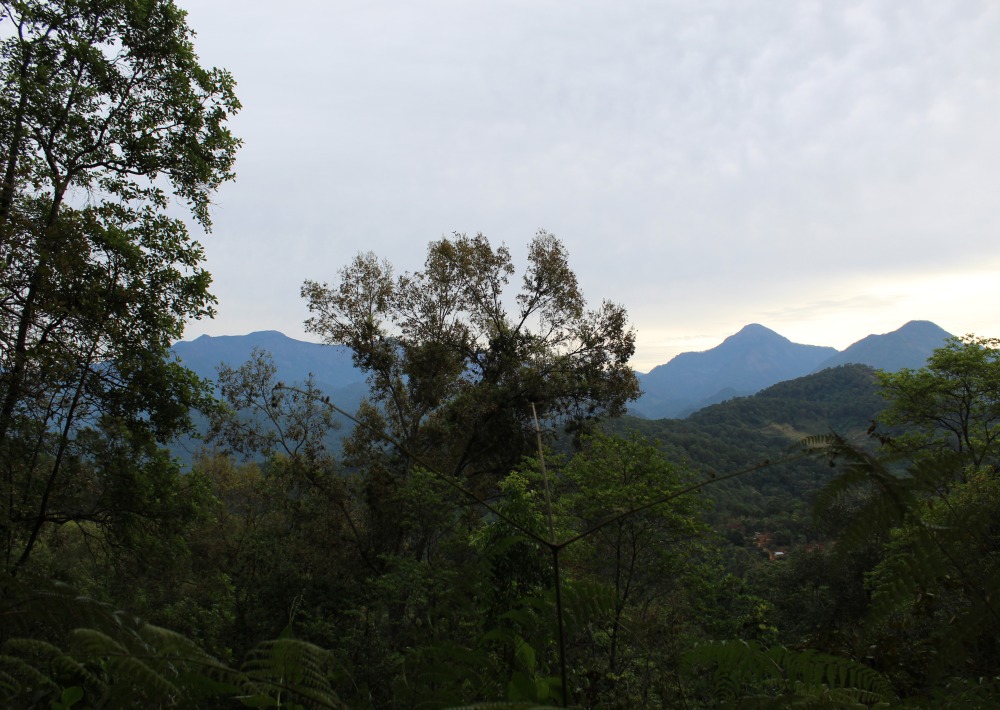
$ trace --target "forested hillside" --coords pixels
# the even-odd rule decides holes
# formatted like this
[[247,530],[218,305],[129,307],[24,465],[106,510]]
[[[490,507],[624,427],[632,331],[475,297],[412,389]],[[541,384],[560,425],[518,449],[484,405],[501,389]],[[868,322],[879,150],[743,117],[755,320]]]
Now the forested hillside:
[[865,365],[845,365],[777,384],[751,397],[738,398],[705,408],[684,419],[646,420],[626,417],[607,423],[606,430],[622,436],[635,431],[655,442],[670,460],[681,462],[705,476],[732,473],[766,461],[775,463],[746,477],[712,486],[706,494],[715,503],[710,517],[719,529],[730,531],[730,539],[749,539],[754,530],[771,530],[780,545],[815,540],[820,533],[813,528],[810,507],[812,496],[836,474],[820,457],[804,457],[785,462],[790,454],[799,450],[802,439],[835,431],[865,446],[866,431],[886,404],[879,395],[875,371]]
[[[686,420],[645,420],[623,416],[641,393],[632,360],[637,336],[622,304],[585,298],[563,240],[542,230],[528,240],[523,265],[481,233],[431,240],[420,270],[399,270],[386,257],[362,252],[322,281],[303,282],[308,329],[365,377],[361,403],[331,397],[318,382],[282,383],[273,356],[257,350],[207,383],[177,361],[169,352],[190,320],[213,315],[214,302],[201,246],[190,230],[211,228],[209,206],[233,173],[239,142],[227,125],[240,106],[228,71],[200,66],[185,15],[171,0],[84,2],[0,0],[0,264],[0,706],[15,708],[433,708],[996,707],[1000,700],[1000,557],[1000,339],[948,338],[919,369],[890,372],[854,365],[833,368],[699,411]],[[188,469],[169,449],[194,432],[195,415],[211,425]],[[352,423],[339,448],[329,445],[338,418]]]

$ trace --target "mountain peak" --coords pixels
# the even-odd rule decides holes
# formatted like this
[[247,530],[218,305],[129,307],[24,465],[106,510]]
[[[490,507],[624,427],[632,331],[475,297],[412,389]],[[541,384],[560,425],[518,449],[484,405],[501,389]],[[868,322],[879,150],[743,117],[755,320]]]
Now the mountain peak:
[[705,405],[735,396],[750,394],[780,381],[808,374],[823,360],[836,353],[835,348],[797,344],[761,324],[751,323],[727,338],[719,345],[707,351],[681,353],[667,363],[657,367],[641,378],[641,384],[646,393],[636,403],[635,409],[653,417],[677,416]]
[[758,323],[752,323],[746,325],[737,332],[724,340],[723,344],[731,342],[736,342],[752,340],[758,341],[769,340],[773,340],[789,342],[788,339],[776,332]]
[[894,332],[899,335],[926,337],[937,339],[946,339],[952,335],[933,322],[925,320],[911,320]]
[[203,334],[189,341],[184,340],[178,342],[184,344],[198,342],[204,344],[210,341],[233,341],[246,339],[255,340],[293,340],[281,332],[276,330],[263,330],[249,333],[245,335],[219,335],[215,336],[207,334]]
[[850,363],[864,364],[879,369],[894,371],[905,368],[916,369],[923,367],[933,350],[942,347],[951,335],[933,322],[924,320],[914,320],[908,322],[898,329],[887,333],[869,335],[851,345],[843,351],[820,364],[817,370]]

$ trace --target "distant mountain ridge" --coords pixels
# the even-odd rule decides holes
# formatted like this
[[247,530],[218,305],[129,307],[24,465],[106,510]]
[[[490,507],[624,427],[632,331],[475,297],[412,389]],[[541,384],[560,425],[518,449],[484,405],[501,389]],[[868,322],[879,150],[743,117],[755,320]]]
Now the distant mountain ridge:
[[708,405],[738,396],[752,394],[777,382],[802,376],[814,371],[820,363],[838,353],[836,348],[798,344],[759,324],[749,324],[714,348],[703,352],[685,352],[640,377],[640,384],[645,393],[629,410],[652,418],[679,417]]
[[[851,362],[889,371],[921,367],[934,349],[942,346],[949,333],[930,321],[911,321],[893,332],[865,337],[839,353],[835,348],[795,343],[760,324],[750,324],[708,351],[683,353],[645,374],[637,373],[644,395],[628,409],[634,415],[652,419],[684,417],[711,404],[754,394],[772,385]],[[270,352],[276,366],[278,379],[290,383],[302,383],[311,372],[318,386],[346,409],[352,410],[367,391],[365,373],[355,368],[348,348],[299,341],[275,331],[261,331],[239,336],[202,336],[194,340],[177,342],[172,349],[182,362],[202,377],[214,380],[220,362],[235,368],[247,361],[256,347]]]
[[628,416],[602,424],[603,430],[624,436],[635,431],[655,442],[670,460],[685,464],[705,476],[733,473],[769,460],[777,463],[755,473],[706,488],[704,494],[715,503],[709,515],[720,529],[742,529],[750,519],[755,527],[743,530],[743,536],[755,529],[774,529],[760,520],[781,520],[780,527],[788,527],[790,519],[807,520],[812,518],[807,500],[838,472],[822,457],[812,456],[781,462],[804,437],[829,434],[831,430],[861,445],[875,443],[865,435],[870,423],[887,404],[880,394],[874,370],[870,366],[853,364],[830,368],[768,387],[753,395],[711,405],[683,419],[640,419]]
[[[220,364],[238,368],[249,360],[257,349],[268,352],[276,368],[276,380],[289,385],[302,385],[312,373],[316,386],[336,404],[347,412],[355,412],[368,391],[365,374],[353,366],[352,354],[349,348],[299,341],[272,330],[233,336],[213,336],[203,335],[193,340],[176,342],[172,347],[172,351],[184,365],[206,380],[216,381]],[[184,438],[172,446],[174,454],[183,462],[189,463],[203,443],[199,439]],[[327,437],[327,445],[333,449],[340,448],[339,439],[349,428],[346,418],[337,415],[333,418],[342,426]],[[208,421],[199,415],[195,417],[196,427],[203,436],[208,430]]]
[[683,417],[706,406],[738,396],[751,395],[769,386],[831,367],[852,363],[893,371],[906,367],[915,369],[923,366],[934,349],[942,346],[950,334],[930,321],[910,321],[896,331],[878,335],[869,335],[840,352],[833,348],[798,344],[757,323],[749,325],[708,351],[683,353],[639,378],[644,395],[630,407],[630,413],[655,419]]
[[203,378],[215,380],[218,366],[222,363],[235,368],[249,360],[255,348],[269,352],[277,369],[278,379],[291,383],[304,381],[311,372],[316,380],[329,388],[339,389],[365,380],[365,374],[353,366],[351,350],[342,346],[333,346],[296,340],[276,331],[270,330],[235,336],[213,336],[203,335],[191,341],[182,341],[175,343],[172,349],[184,365]]
[[869,335],[821,363],[817,370],[853,363],[864,364],[879,369],[894,371],[906,368],[911,369],[918,369],[924,366],[928,357],[934,349],[941,347],[951,334],[930,321],[910,321],[896,331],[879,335]]

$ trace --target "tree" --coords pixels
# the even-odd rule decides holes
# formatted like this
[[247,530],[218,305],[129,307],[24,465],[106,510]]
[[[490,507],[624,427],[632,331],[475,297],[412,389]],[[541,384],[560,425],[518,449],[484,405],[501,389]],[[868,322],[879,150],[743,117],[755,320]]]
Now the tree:
[[164,465],[156,447],[184,428],[191,408],[208,394],[196,377],[168,359],[169,343],[180,337],[186,320],[212,314],[209,275],[199,266],[204,254],[182,221],[161,214],[171,196],[187,202],[196,221],[209,228],[208,206],[215,189],[229,178],[238,143],[224,126],[228,115],[239,108],[229,73],[199,67],[183,12],[170,1],[82,0],[0,1],[0,77],[0,171],[0,256],[5,266],[0,282],[0,460],[2,467],[0,526],[5,569],[16,569],[27,561],[46,527],[85,520],[107,533],[121,534],[125,520],[154,519],[159,513],[149,504],[153,478],[165,485],[178,481],[176,468]]
[[888,425],[914,428],[894,440],[894,446],[922,454],[948,449],[956,451],[974,466],[980,466],[988,461],[996,461],[997,448],[1000,443],[1000,339],[967,335],[960,338],[950,338],[944,347],[935,350],[928,360],[926,367],[919,370],[904,369],[895,373],[879,372],[879,381],[888,404],[878,421]]
[[[5,438],[0,443],[4,487],[3,542],[6,569],[25,564],[46,525],[86,520],[107,527],[126,510],[142,517],[154,510],[131,498],[143,489],[135,484],[143,475],[144,463],[160,460],[155,447],[187,426],[190,407],[203,403],[209,394],[193,374],[167,359],[170,339],[179,336],[186,316],[202,314],[208,309],[207,274],[197,267],[202,249],[184,239],[181,224],[148,211],[138,213],[120,205],[108,204],[93,209],[64,211],[48,238],[59,247],[59,269],[45,269],[39,283],[38,316],[31,359],[15,381],[16,353],[4,352],[0,386],[5,395],[20,389]],[[31,243],[26,249],[8,252],[11,278],[33,268]]]
[[[600,416],[620,414],[638,392],[637,378],[627,363],[634,350],[634,332],[629,328],[625,308],[608,302],[589,312],[562,245],[554,236],[540,231],[529,245],[528,260],[513,315],[506,310],[506,288],[516,268],[506,247],[493,248],[484,236],[455,235],[429,244],[424,271],[394,276],[392,265],[370,253],[362,254],[343,270],[335,286],[307,281],[302,290],[312,313],[306,327],[329,343],[351,347],[356,365],[368,374],[371,394],[357,415],[361,423],[344,443],[347,462],[367,472],[371,520],[368,528],[387,532],[384,552],[399,554],[409,544],[405,538],[392,534],[399,511],[382,505],[411,473],[416,457],[433,469],[488,492],[535,447],[531,405],[543,420],[562,423],[573,431]],[[419,544],[409,551],[418,557],[423,553]]]
[[169,194],[160,178],[166,178],[173,194],[187,202],[198,222],[208,226],[210,198],[221,183],[234,177],[231,171],[238,144],[224,124],[229,114],[239,110],[232,77],[224,70],[202,68],[197,62],[184,14],[171,0],[5,0],[0,3],[0,22],[5,36],[0,57],[3,85],[0,102],[3,179],[0,195],[0,227],[16,221],[19,199],[29,194],[44,198],[46,224],[53,222],[73,190],[83,190],[95,196],[165,207]]
[[[307,281],[302,291],[313,314],[306,326],[329,343],[350,347],[356,365],[367,373],[371,394],[361,405],[354,430],[344,443],[345,464],[356,474],[357,527],[364,557],[372,566],[364,618],[372,618],[372,633],[365,634],[381,646],[409,647],[400,692],[414,702],[421,686],[413,664],[433,671],[439,653],[458,644],[473,644],[482,630],[482,609],[457,609],[482,592],[458,593],[464,584],[477,589],[485,582],[473,565],[480,555],[469,545],[487,510],[473,502],[498,495],[501,482],[537,445],[533,411],[553,429],[557,424],[578,435],[598,417],[617,414],[638,394],[637,379],[627,362],[634,350],[634,336],[622,307],[608,303],[589,311],[559,240],[542,231],[531,242],[519,292],[510,297],[507,288],[516,268],[506,247],[493,248],[485,237],[458,235],[430,243],[424,270],[395,276],[392,265],[370,253],[357,256],[333,286]],[[538,671],[525,661],[525,678]],[[503,517],[504,504],[489,509]]]
[[874,433],[883,446],[876,454],[861,449],[834,435],[811,440],[832,461],[841,463],[841,473],[815,499],[820,513],[844,502],[854,513],[838,539],[836,554],[845,559],[878,544],[882,553],[863,574],[871,600],[864,629],[867,637],[858,640],[876,667],[891,675],[901,695],[951,696],[958,704],[995,704],[998,693],[996,682],[983,680],[1000,655],[996,640],[1000,622],[1000,607],[995,603],[1000,586],[998,521],[997,448],[1000,383],[1000,340],[970,336],[952,339],[932,354],[925,369],[880,374],[888,404],[880,422],[905,427],[897,437]]
[[[441,703],[443,677],[437,652],[447,646],[456,648],[480,633],[478,598],[484,580],[477,571],[465,525],[455,525],[455,492],[430,473],[419,469],[387,492],[380,505],[394,513],[396,525],[387,531],[371,523],[369,495],[358,471],[342,470],[326,448],[333,410],[310,381],[289,387],[276,382],[274,363],[267,354],[256,350],[250,360],[239,368],[220,367],[219,384],[226,406],[213,411],[213,441],[227,450],[262,460],[259,465],[236,467],[220,455],[201,457],[194,466],[208,475],[224,505],[215,533],[223,564],[235,587],[233,646],[238,650],[251,647],[261,638],[277,634],[292,621],[303,638],[343,654],[358,701],[387,707],[393,694],[401,698],[427,697]],[[401,531],[422,541],[427,553],[420,559],[386,553],[385,536]],[[473,672],[478,668],[471,657],[461,664]],[[454,701],[476,697],[465,688]]]
[[[704,503],[694,493],[647,507],[694,482],[692,474],[670,463],[653,445],[634,434],[628,438],[602,436],[588,437],[582,450],[557,473],[563,488],[555,506],[577,531],[595,530],[567,549],[567,565],[575,582],[601,585],[609,598],[603,614],[590,614],[580,626],[578,645],[588,647],[593,655],[583,664],[588,697],[602,707],[647,705],[669,683],[665,680],[676,663],[683,628],[690,632],[696,624],[697,588],[710,549],[705,541],[708,530],[700,518]],[[636,509],[640,512],[613,518],[608,517]]]

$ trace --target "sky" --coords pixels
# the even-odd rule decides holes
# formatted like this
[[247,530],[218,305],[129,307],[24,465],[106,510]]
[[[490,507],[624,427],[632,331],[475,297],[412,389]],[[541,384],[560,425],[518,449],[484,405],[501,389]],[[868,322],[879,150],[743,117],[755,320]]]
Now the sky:
[[796,342],[844,348],[869,334],[891,332],[910,320],[931,320],[952,333],[1000,336],[1000,4],[994,0],[834,0],[624,1],[586,0],[287,0],[279,4],[240,0],[178,0],[197,36],[194,44],[203,64],[229,69],[244,109],[230,123],[243,142],[234,181],[217,193],[213,232],[203,237],[219,315],[189,325],[185,338],[276,330],[303,340],[307,307],[298,294],[304,279],[335,282],[338,271],[360,251],[373,251],[404,271],[420,270],[428,243],[455,232],[482,233],[523,260],[529,240],[541,228],[562,239],[588,302],[613,301],[625,305],[638,335],[634,367],[644,372],[683,351],[710,349],[748,323],[761,323]]

